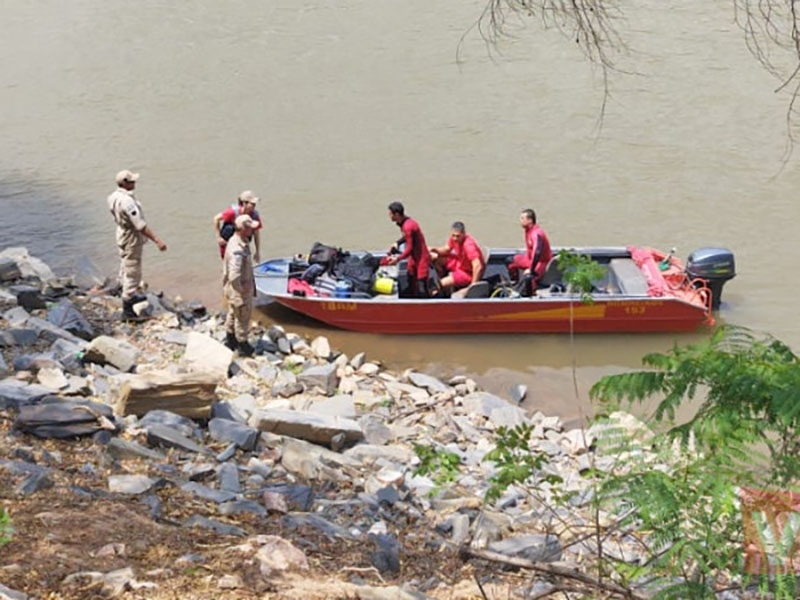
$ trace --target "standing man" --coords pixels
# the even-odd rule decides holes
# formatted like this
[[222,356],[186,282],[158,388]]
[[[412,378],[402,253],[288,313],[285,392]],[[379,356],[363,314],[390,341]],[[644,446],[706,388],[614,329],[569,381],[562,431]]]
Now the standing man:
[[116,223],[116,240],[120,256],[120,281],[122,286],[123,320],[136,320],[137,316],[133,310],[133,305],[145,299],[143,295],[137,293],[142,279],[142,261],[143,247],[147,238],[153,241],[161,252],[166,251],[167,246],[152,230],[145,221],[141,205],[133,193],[140,174],[127,170],[123,170],[116,174],[117,188],[107,199],[109,209]]
[[228,310],[225,322],[226,334],[225,345],[232,350],[238,350],[241,356],[252,356],[254,349],[248,342],[248,336],[255,292],[253,265],[249,242],[257,223],[250,215],[242,214],[235,219],[235,232],[226,245],[223,268],[223,292],[228,304]]
[[226,246],[235,231],[235,219],[241,215],[249,215],[255,221],[255,227],[252,235],[255,245],[254,261],[257,265],[260,261],[260,231],[262,224],[259,214],[255,207],[259,200],[253,191],[247,190],[241,193],[238,198],[238,204],[233,205],[216,215],[213,220],[215,236],[220,249],[220,256],[224,259]]
[[485,264],[482,249],[473,237],[466,232],[464,222],[457,221],[452,224],[449,238],[443,247],[432,249],[431,254],[437,265],[439,271],[441,291],[448,292],[466,287],[480,280],[485,270]]
[[526,250],[526,254],[519,254],[514,256],[508,266],[512,279],[517,279],[521,270],[523,277],[530,280],[530,287],[525,291],[532,294],[539,279],[543,276],[548,264],[553,257],[547,233],[536,223],[536,215],[533,209],[526,209],[521,212],[519,219],[520,224],[524,231]]
[[[430,253],[423,234],[418,223],[413,219],[404,215],[404,205],[397,200],[388,205],[390,219],[400,227],[403,237],[393,244],[389,251],[386,263],[390,265],[396,264],[402,260],[407,258],[407,274],[412,297],[420,296],[420,282],[422,286],[422,293],[423,297],[429,296],[428,283],[430,264]],[[404,243],[403,251],[397,255],[400,243]]]

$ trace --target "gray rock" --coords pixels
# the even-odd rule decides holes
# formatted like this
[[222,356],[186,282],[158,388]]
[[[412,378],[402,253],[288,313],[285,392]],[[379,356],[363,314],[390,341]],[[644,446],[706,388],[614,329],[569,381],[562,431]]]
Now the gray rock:
[[13,258],[6,256],[0,256],[0,281],[11,281],[22,278],[22,274],[16,262]]
[[95,263],[90,260],[87,256],[79,256],[75,262],[72,269],[73,275],[73,281],[76,286],[84,290],[89,290],[95,288],[103,288],[106,284],[106,278],[102,273]]
[[284,495],[266,490],[262,494],[262,502],[268,513],[276,513],[285,514],[289,512],[289,509]]
[[62,339],[69,341],[83,348],[87,347],[86,341],[55,325],[44,319],[31,316],[25,322],[28,326],[37,330],[40,336],[51,341]]
[[452,533],[451,538],[454,544],[460,545],[466,541],[469,535],[470,523],[470,519],[467,514],[457,513],[451,517],[452,529]]
[[241,514],[254,514],[258,516],[266,516],[266,511],[265,507],[258,503],[251,500],[233,500],[228,502],[223,503],[218,506],[218,512],[223,515],[230,516]]
[[464,397],[463,402],[464,411],[470,414],[474,414],[481,415],[487,418],[491,416],[492,410],[500,408],[504,408],[509,406],[508,402],[495,395],[485,392],[474,392]]
[[204,500],[206,500],[221,504],[235,499],[237,494],[229,491],[221,490],[215,490],[209,487],[193,481],[180,485],[181,490],[187,493],[190,493]]
[[14,294],[18,305],[29,311],[43,309],[47,306],[40,289],[37,287],[25,285],[10,286],[9,291]]
[[283,497],[287,507],[290,511],[309,512],[312,508],[315,497],[313,489],[306,485],[277,484],[268,486],[265,491],[270,493],[279,495]]
[[361,427],[355,421],[335,417],[331,417],[300,411],[274,410],[258,410],[251,419],[250,424],[260,430],[310,441],[319,444],[329,444],[334,435],[338,433],[343,433],[348,443],[358,442],[362,437]]
[[220,535],[228,535],[238,537],[245,537],[246,531],[238,527],[197,515],[193,515],[182,524],[187,528],[198,527],[211,530]]
[[211,337],[194,331],[190,331],[187,338],[186,350],[183,357],[183,362],[195,370],[209,373],[222,378],[226,377],[233,357],[233,351]]
[[173,428],[158,424],[152,424],[147,431],[148,444],[170,448],[175,448],[197,453],[207,453],[208,451],[205,447],[201,446],[190,439],[182,435]]
[[186,351],[183,356],[183,362],[194,370],[215,375],[219,377],[227,377],[230,365],[233,358],[233,351],[210,336],[194,331],[190,331],[186,343]]
[[238,469],[236,465],[228,463],[222,463],[218,469],[218,480],[220,490],[237,494],[241,491]]
[[236,422],[243,424],[246,424],[250,415],[241,410],[231,402],[225,401],[215,401],[211,407],[211,418],[223,419]]
[[519,557],[534,562],[551,562],[560,561],[562,554],[562,546],[556,536],[547,534],[527,534],[489,543],[488,549],[511,557]]
[[9,373],[9,368],[2,355],[0,353],[0,378],[2,378],[6,377]]
[[360,422],[364,439],[369,444],[379,446],[386,445],[394,439],[394,435],[391,429],[385,425],[375,416],[369,415],[362,418]]
[[151,489],[156,482],[155,480],[143,475],[136,474],[132,475],[113,475],[108,478],[109,492],[116,493],[129,494],[136,495],[144,493]]
[[21,483],[16,488],[17,493],[23,495],[27,496],[43,489],[52,487],[54,483],[50,477],[50,473],[49,469],[27,475]]
[[489,419],[494,426],[498,427],[502,426],[508,428],[514,428],[520,425],[529,423],[525,411],[515,406],[507,405],[502,407],[492,409],[490,415]]
[[355,539],[353,535],[346,529],[314,513],[291,513],[282,518],[283,525],[291,529],[295,529],[304,526],[309,526],[329,536],[344,539]]
[[53,342],[50,347],[49,351],[67,372],[74,374],[80,374],[82,368],[83,348],[76,344],[67,340],[59,338]]
[[365,352],[359,352],[350,360],[349,364],[354,370],[358,371],[364,363],[366,359],[366,355]]
[[47,320],[54,325],[71,333],[85,340],[90,340],[94,335],[94,329],[83,315],[70,300],[63,298],[49,310],[47,314]]
[[53,402],[42,401],[36,405],[19,406],[19,413],[14,424],[16,429],[44,438],[57,438],[62,439],[94,434],[98,431],[106,429],[115,429],[112,419],[113,413],[110,407],[99,403],[84,401],[79,402],[67,401],[55,397]]
[[22,278],[33,278],[43,282],[47,282],[55,279],[55,275],[45,262],[39,259],[30,255],[25,247],[10,247],[0,252],[0,262],[9,259],[14,261],[20,273]]
[[523,384],[516,384],[511,387],[510,390],[511,399],[515,402],[519,404],[527,397],[528,387]]
[[84,359],[86,362],[97,363],[102,365],[109,364],[124,372],[131,372],[136,365],[140,352],[136,347],[124,340],[103,335],[94,339],[85,350]]
[[217,473],[217,468],[214,464],[206,462],[200,463],[193,463],[195,462],[185,464],[182,469],[183,473],[188,475],[190,481],[201,481],[209,479]]
[[318,336],[311,342],[311,349],[314,355],[315,356],[323,360],[328,360],[331,354],[331,348],[328,339],[324,336]]
[[433,394],[448,391],[449,387],[436,378],[422,373],[411,371],[408,375],[408,380],[414,385],[420,388],[426,389],[429,393]]
[[220,462],[225,462],[231,459],[235,454],[238,447],[235,443],[231,443],[222,451],[216,455],[216,460]]
[[[0,582],[0,600],[28,600],[29,596],[22,592],[17,591],[7,587]],[[2,276],[2,262],[0,262],[0,279]]]
[[69,382],[60,368],[53,367],[40,368],[37,374],[37,379],[40,384],[55,391],[65,389],[69,384]]
[[370,557],[372,563],[382,575],[390,574],[395,575],[400,573],[400,545],[394,537],[386,534],[370,534],[370,539],[378,546],[378,550],[372,553]]
[[156,409],[148,412],[138,421],[141,428],[148,429],[152,426],[157,424],[172,428],[177,431],[183,436],[190,437],[199,435],[200,429],[196,422],[186,417],[167,410]]
[[125,460],[130,459],[143,458],[155,461],[161,461],[166,460],[166,456],[159,452],[148,448],[134,441],[129,441],[114,437],[109,442],[106,449],[109,455],[118,460]]
[[11,337],[12,344],[8,345],[27,346],[34,345],[37,341],[40,333],[36,329],[30,328],[10,328],[6,333]]
[[19,327],[25,324],[30,317],[30,314],[22,307],[18,306],[5,312],[2,316],[8,323],[10,327]]
[[259,430],[231,420],[216,418],[209,421],[208,428],[209,434],[211,438],[218,441],[235,443],[240,448],[246,451],[254,450],[258,441],[260,435]]
[[318,388],[326,395],[330,396],[334,394],[338,385],[338,378],[336,365],[330,363],[323,365],[313,366],[298,374],[298,382],[304,385],[306,389],[311,390]]
[[343,394],[332,397],[313,401],[308,409],[311,412],[318,414],[351,419],[355,418],[357,414],[352,396]]

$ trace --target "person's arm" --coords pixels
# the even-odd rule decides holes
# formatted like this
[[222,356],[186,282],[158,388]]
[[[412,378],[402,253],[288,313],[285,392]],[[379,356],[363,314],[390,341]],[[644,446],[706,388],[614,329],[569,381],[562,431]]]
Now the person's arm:
[[260,264],[260,227],[253,232],[253,236],[255,248],[255,252],[253,258],[255,264]]
[[226,241],[221,235],[221,226],[223,219],[223,212],[219,212],[213,219],[215,238],[217,239],[217,243],[221,246],[226,245]]
[[471,283],[475,283],[481,280],[482,276],[483,276],[484,266],[481,258],[473,258],[471,262],[472,268],[472,279]]
[[154,242],[158,248],[162,252],[167,250],[167,246],[165,242],[156,236],[156,235],[149,226],[145,225],[145,226],[141,231],[141,233]]

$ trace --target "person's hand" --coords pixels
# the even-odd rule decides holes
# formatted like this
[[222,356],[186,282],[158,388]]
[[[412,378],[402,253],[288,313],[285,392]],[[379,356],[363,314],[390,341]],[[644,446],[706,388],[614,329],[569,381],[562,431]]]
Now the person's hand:
[[167,250],[167,246],[165,242],[162,241],[164,240],[159,240],[156,242],[157,248],[158,246],[159,251],[163,252]]
[[389,255],[391,256],[388,256],[386,261],[387,265],[394,265],[398,262],[397,257],[398,256],[393,255]]
[[260,254],[257,250],[254,254],[253,258],[255,263],[258,264],[260,263]]
[[223,237],[219,236],[218,239],[218,245],[220,246],[224,246],[228,243],[227,242]]

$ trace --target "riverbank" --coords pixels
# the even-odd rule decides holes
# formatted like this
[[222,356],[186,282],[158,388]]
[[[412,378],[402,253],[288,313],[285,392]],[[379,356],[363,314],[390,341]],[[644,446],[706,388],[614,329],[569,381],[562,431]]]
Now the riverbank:
[[[603,456],[596,441],[610,425],[567,430],[559,418],[519,408],[527,389],[516,386],[511,402],[487,392],[465,375],[443,380],[418,371],[393,372],[384,368],[378,356],[340,353],[325,337],[304,338],[275,326],[251,331],[257,356],[242,359],[223,346],[222,317],[200,305],[153,294],[137,310],[150,317],[138,325],[120,322],[120,299],[91,277],[54,278],[47,266],[21,251],[0,253],[0,499],[14,529],[0,551],[0,598],[313,598],[441,599],[546,597],[566,587],[587,596],[628,594],[612,581],[594,578],[597,549],[591,533],[596,522],[612,520],[611,514],[593,512],[590,470],[615,468],[620,457]],[[531,427],[530,452],[547,458],[542,471],[529,486],[511,485],[492,504],[484,500],[500,470],[486,455],[495,448],[498,428]],[[633,565],[642,558],[637,539],[611,531],[603,541],[603,552]],[[613,428],[648,439],[648,429],[629,414],[613,413]]]

